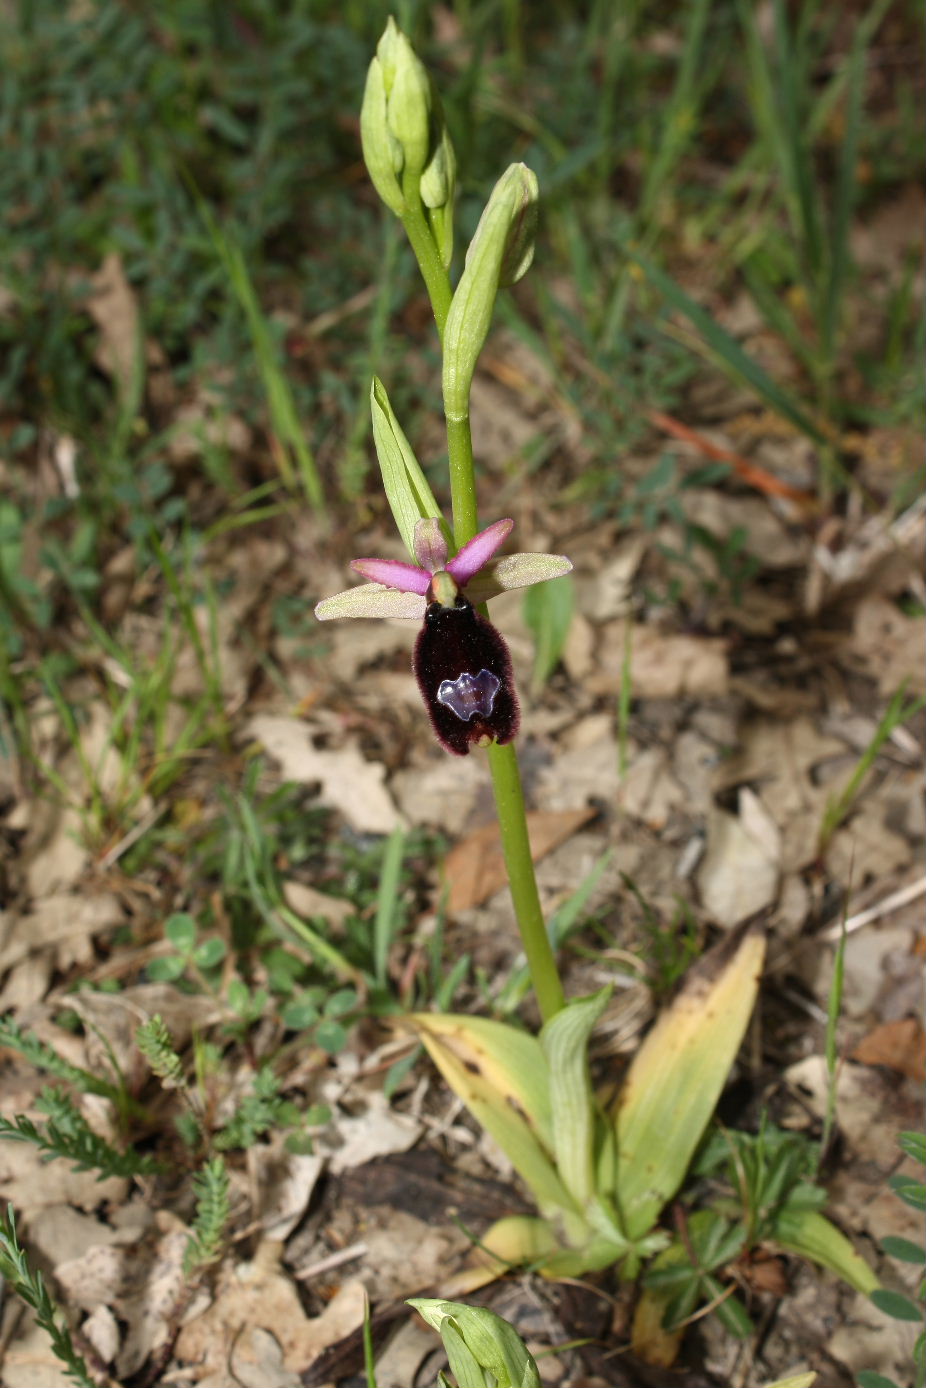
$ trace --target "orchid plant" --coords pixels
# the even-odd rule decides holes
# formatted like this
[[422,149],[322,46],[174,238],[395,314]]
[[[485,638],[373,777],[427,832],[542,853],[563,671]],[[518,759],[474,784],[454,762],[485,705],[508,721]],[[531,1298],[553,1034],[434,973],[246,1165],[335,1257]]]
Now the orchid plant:
[[[390,18],[369,70],[361,115],[361,135],[367,169],[383,202],[403,224],[425,282],[440,340],[452,518],[448,524],[378,378],[371,389],[373,432],[384,488],[409,559],[356,558],[350,567],[367,582],[320,601],[317,618],[401,618],[422,622],[412,664],[434,733],[445,750],[458,756],[485,749],[493,784],[509,885],[543,1025],[538,1037],[491,1019],[428,1013],[406,1019],[448,1082],[511,1160],[536,1200],[538,1216],[501,1219],[482,1240],[487,1265],[466,1271],[456,1290],[476,1286],[513,1264],[529,1262],[550,1276],[575,1275],[616,1263],[630,1277],[650,1255],[675,1256],[657,1220],[685,1177],[739,1049],[756,997],[766,943],[756,928],[735,933],[702,959],[638,1051],[615,1099],[603,1100],[591,1087],[588,1041],[607,1001],[608,990],[567,1003],[540,908],[515,745],[521,715],[507,645],[488,617],[486,604],[494,595],[566,574],[572,566],[564,555],[499,553],[514,527],[509,517],[479,529],[469,404],[471,382],[500,290],[523,276],[532,261],[538,192],[536,177],[523,164],[512,165],[496,184],[474,234],[456,288],[451,286],[455,158],[436,92],[407,39]],[[862,1289],[871,1290],[874,1276],[840,1233],[813,1209],[785,1207],[775,1235],[782,1245],[816,1258]]]

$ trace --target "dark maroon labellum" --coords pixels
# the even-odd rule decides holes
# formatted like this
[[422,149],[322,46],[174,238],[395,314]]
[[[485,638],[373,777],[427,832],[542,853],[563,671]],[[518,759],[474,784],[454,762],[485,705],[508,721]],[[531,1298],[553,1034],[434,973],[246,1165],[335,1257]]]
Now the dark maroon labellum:
[[518,731],[520,715],[508,649],[500,633],[485,619],[477,613],[466,598],[458,594],[453,607],[430,601],[415,648],[413,667],[436,737],[447,750],[458,755],[467,755],[471,745],[497,740],[501,745],[511,741]]

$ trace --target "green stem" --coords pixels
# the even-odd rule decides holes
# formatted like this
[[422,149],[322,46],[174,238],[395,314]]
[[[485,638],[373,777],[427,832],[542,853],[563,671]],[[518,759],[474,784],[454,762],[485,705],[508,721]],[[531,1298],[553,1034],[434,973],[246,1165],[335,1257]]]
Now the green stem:
[[[562,1008],[566,1000],[542,914],[529,839],[525,806],[515,746],[492,744],[488,750],[502,846],[515,914],[542,1017],[546,1022]],[[454,537],[458,549],[478,532],[478,515],[474,462],[469,414],[448,414],[445,406]],[[409,210],[402,220],[428,291],[441,343],[452,296],[449,277],[440,259],[416,190],[404,189]]]
[[469,414],[457,418],[446,415],[451,498],[455,542],[458,549],[478,532],[478,514],[474,475],[474,462]]
[[440,339],[443,343],[444,328],[452,297],[450,281],[435,244],[417,190],[405,189],[408,210],[401,219],[424,280],[431,304]]
[[488,750],[503,851],[513,903],[532,981],[543,1020],[547,1021],[564,1007],[565,998],[543,917],[531,853],[523,794],[515,746],[511,743],[501,746],[494,742]]

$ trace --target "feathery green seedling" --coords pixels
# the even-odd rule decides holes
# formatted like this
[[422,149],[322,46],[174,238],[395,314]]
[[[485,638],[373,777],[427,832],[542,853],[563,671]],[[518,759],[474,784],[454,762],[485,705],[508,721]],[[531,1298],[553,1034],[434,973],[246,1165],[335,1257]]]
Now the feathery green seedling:
[[0,1016],[0,1046],[14,1050],[41,1072],[49,1074],[72,1085],[81,1092],[92,1093],[111,1100],[118,1108],[125,1101],[124,1088],[121,1076],[116,1079],[105,1078],[70,1063],[33,1033],[23,1028],[10,1015]]
[[11,1120],[0,1116],[0,1138],[30,1143],[42,1152],[44,1162],[58,1158],[70,1161],[74,1169],[80,1171],[96,1170],[100,1181],[109,1177],[129,1177],[154,1174],[159,1166],[153,1158],[139,1154],[131,1148],[121,1151],[93,1131],[70,1097],[60,1088],[45,1087],[35,1102],[35,1107],[49,1119],[43,1127],[38,1125],[22,1113]]
[[18,1296],[34,1310],[37,1323],[49,1336],[54,1354],[64,1366],[65,1375],[80,1388],[97,1388],[96,1382],[91,1375],[85,1360],[78,1352],[63,1316],[49,1294],[42,1274],[30,1267],[27,1255],[19,1240],[12,1203],[8,1204],[5,1211],[0,1211],[0,1272]]
[[198,1277],[221,1257],[224,1248],[226,1228],[230,1213],[229,1178],[222,1157],[213,1157],[193,1178],[193,1188],[196,1199],[196,1211],[183,1262],[185,1275],[189,1278]]

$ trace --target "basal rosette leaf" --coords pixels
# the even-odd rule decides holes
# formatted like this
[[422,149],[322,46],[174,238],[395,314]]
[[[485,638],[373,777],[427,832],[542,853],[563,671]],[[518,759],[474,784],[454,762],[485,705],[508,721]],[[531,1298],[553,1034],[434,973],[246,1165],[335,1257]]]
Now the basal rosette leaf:
[[613,1118],[617,1142],[615,1204],[628,1238],[634,1243],[652,1228],[665,1204],[679,1189],[694,1153],[711,1118],[738,1051],[755,1002],[765,953],[764,934],[755,928],[735,932],[694,966],[673,1001],[662,1013],[633,1059],[617,1099]]

